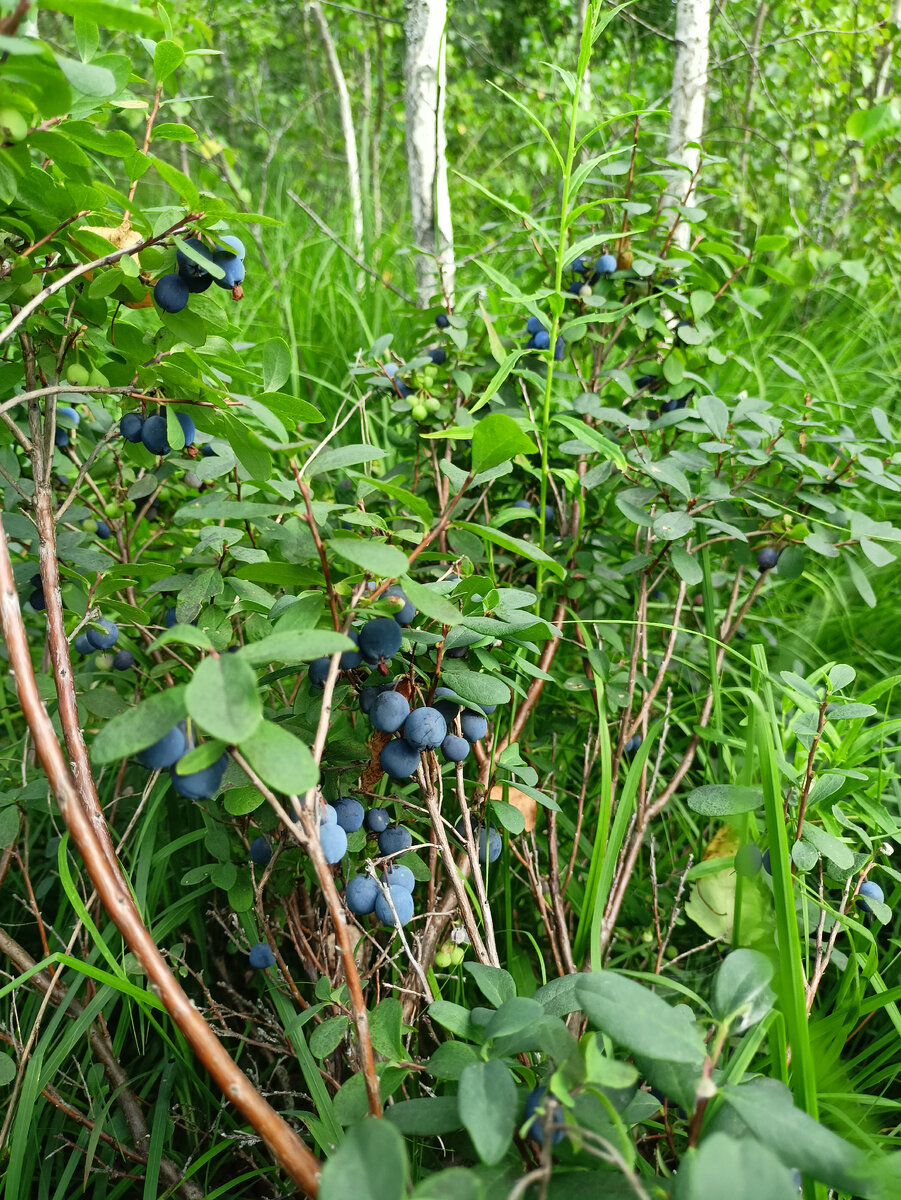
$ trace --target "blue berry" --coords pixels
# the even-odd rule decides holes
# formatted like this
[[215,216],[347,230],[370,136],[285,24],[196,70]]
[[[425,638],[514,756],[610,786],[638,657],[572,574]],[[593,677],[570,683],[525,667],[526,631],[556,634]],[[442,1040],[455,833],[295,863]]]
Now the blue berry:
[[604,253],[596,260],[595,269],[598,274],[605,275],[613,274],[617,267],[617,261],[615,257],[608,253]]
[[858,894],[858,903],[861,910],[868,913],[872,912],[870,905],[865,901],[868,899],[872,899],[880,903],[884,903],[884,893],[882,888],[876,883],[870,880],[865,880],[861,885]]
[[389,827],[379,834],[378,843],[380,853],[384,856],[396,855],[405,851],[412,846],[412,836],[406,828],[397,825]]
[[386,691],[377,697],[370,710],[370,720],[377,731],[385,733],[395,733],[407,719],[410,713],[410,707],[407,699],[395,691]]
[[241,259],[245,259],[246,250],[243,242],[238,237],[231,235],[216,235],[218,243],[234,253]]
[[164,623],[167,628],[171,628],[177,624],[176,607],[171,605],[166,611],[164,617]]
[[400,599],[402,603],[397,612],[395,612],[393,618],[398,625],[403,626],[409,626],[416,615],[416,609],[413,604],[409,601],[399,585],[392,585],[385,591],[385,596]]
[[193,444],[196,433],[194,422],[190,415],[180,412],[176,412],[175,416],[183,432],[185,449]]
[[400,648],[402,637],[401,628],[393,618],[376,618],[367,622],[360,631],[359,640],[360,649],[367,662],[376,664],[383,660],[389,660]]
[[167,438],[167,425],[166,418],[160,415],[153,415],[145,420],[142,429],[141,440],[146,449],[153,455],[165,456],[171,451]]
[[338,825],[349,833],[360,829],[363,823],[365,810],[360,802],[352,797],[341,797],[336,803],[335,807]]
[[629,738],[624,747],[624,754],[630,756],[634,754],[642,744],[642,737],[638,733]]
[[368,875],[353,876],[348,882],[345,893],[345,902],[350,912],[357,916],[367,915],[373,912],[377,898],[381,892],[377,882]]
[[397,779],[408,778],[414,774],[420,762],[420,752],[410,747],[402,737],[388,742],[382,749],[380,755],[380,763],[382,770],[392,778]]
[[442,754],[446,761],[456,763],[464,761],[469,754],[470,746],[469,742],[465,738],[452,734],[448,734],[445,738],[441,745]]
[[775,548],[770,547],[766,547],[761,550],[757,556],[757,565],[761,572],[769,570],[775,567],[778,561],[779,553]]
[[379,834],[385,831],[391,823],[391,817],[387,810],[380,808],[371,808],[366,813],[364,817],[364,825],[367,830],[372,833]]
[[110,527],[106,521],[102,520],[97,521],[96,537],[103,539],[108,539],[111,535]]
[[69,406],[62,406],[62,405],[57,408],[57,415],[66,417],[77,427],[80,423],[80,417],[77,411],[73,408]]
[[179,274],[165,274],[155,284],[153,295],[156,303],[163,311],[173,314],[182,311],[187,305],[190,293],[188,283]]
[[320,657],[311,662],[308,670],[308,674],[311,685],[320,688],[324,687],[325,682],[328,675],[330,663],[329,657]]
[[446,360],[446,350],[442,347],[428,349],[427,353],[432,362],[438,365],[443,365]]
[[535,334],[533,344],[535,349],[540,350],[547,350],[550,346],[550,335],[546,330],[542,329]]
[[[551,1140],[552,1144],[558,1144],[566,1134],[564,1130],[565,1120],[562,1108],[558,1104],[554,1110],[551,1122],[552,1127]],[[546,1092],[546,1087],[540,1086],[532,1090],[526,1100],[525,1117],[531,1117],[535,1115],[541,1103]],[[535,1116],[528,1130],[528,1136],[539,1144],[543,1144],[544,1138],[544,1123],[541,1117]]]
[[555,338],[554,350],[554,354],[553,356],[555,361],[561,361],[564,359],[565,345],[562,335]]
[[532,512],[533,510],[531,506],[527,500],[522,498],[516,500],[512,503],[512,507],[519,508]]
[[134,654],[128,650],[124,649],[118,651],[113,659],[113,668],[120,671],[129,669],[133,667],[135,661]]
[[320,822],[321,826],[333,825],[337,825],[337,812],[334,806],[324,802],[320,807]]
[[447,735],[447,723],[441,713],[436,708],[424,707],[412,711],[404,724],[403,738],[412,749],[419,751],[434,749],[441,745]]
[[262,970],[267,969],[275,964],[275,957],[270,947],[267,943],[258,943],[251,948],[248,957],[249,965],[256,970]]
[[87,637],[87,633],[83,632],[74,639],[73,647],[77,652],[83,655],[87,655],[92,653],[94,649]]
[[373,706],[379,695],[388,690],[393,688],[393,684],[389,683],[373,686],[366,686],[362,688],[359,694],[359,702],[361,710],[366,716],[370,715]]
[[[412,918],[414,913],[414,906],[411,893],[400,887],[390,887],[389,889],[392,903],[397,914],[397,918],[401,925],[407,925]],[[385,896],[380,890],[375,902],[375,914],[384,925],[394,926],[395,919],[390,906]]]
[[[357,650],[348,650],[341,653],[339,661],[339,666],[341,670],[351,670],[359,667],[362,661],[362,654]],[[347,636],[354,642],[355,646],[359,647],[359,637],[355,630],[350,629]]]
[[485,865],[487,847],[487,863],[493,863],[498,859],[502,851],[502,839],[500,833],[493,827],[489,827],[487,833],[483,828],[480,832],[478,843],[478,856],[480,864]]
[[543,322],[537,316],[530,316],[526,323],[526,328],[528,333],[534,335],[544,330]]
[[213,764],[199,771],[186,774],[178,774],[174,765],[170,769],[170,776],[174,789],[179,796],[195,800],[212,798],[219,789],[227,764],[227,754],[223,753]]
[[44,593],[42,589],[37,589],[32,592],[29,602],[36,611],[43,611],[46,607],[46,602]]
[[488,729],[488,724],[485,717],[467,710],[461,716],[460,722],[462,735],[468,741],[472,743],[482,740],[486,736]]
[[435,319],[436,326],[440,329],[447,329],[450,325],[450,321],[448,316],[444,313],[439,313]]
[[[106,650],[112,648],[118,639],[119,633],[118,627],[110,620],[100,617],[94,619],[92,623],[88,625],[85,631],[88,640],[93,648],[97,650]],[[101,626],[103,630],[95,628],[95,624]]]
[[259,836],[250,843],[250,857],[253,862],[259,865],[264,865],[268,863],[272,856],[272,848],[267,838],[263,836]]
[[176,725],[165,734],[158,741],[135,755],[136,760],[144,767],[155,770],[171,767],[175,763],[184,755],[187,749],[187,744],[184,732],[180,726]]
[[219,287],[229,290],[242,282],[245,277],[245,265],[243,259],[236,254],[224,251],[213,254],[213,262],[218,266],[224,269],[224,277],[213,280]]
[[403,889],[412,893],[415,886],[416,881],[411,869],[402,864],[393,864],[387,868],[385,873],[386,881],[391,888],[398,887]]
[[320,825],[320,842],[326,862],[331,865],[340,862],[347,851],[347,835],[343,828],[336,824]]
[[[454,695],[452,689],[445,687],[439,687],[435,689],[433,706],[444,718],[449,728],[460,712],[461,707],[458,702],[443,698]],[[452,651],[448,651],[446,656],[451,656]]]
[[64,429],[58,427],[55,431],[54,440],[57,447],[63,448],[69,444],[69,433]]

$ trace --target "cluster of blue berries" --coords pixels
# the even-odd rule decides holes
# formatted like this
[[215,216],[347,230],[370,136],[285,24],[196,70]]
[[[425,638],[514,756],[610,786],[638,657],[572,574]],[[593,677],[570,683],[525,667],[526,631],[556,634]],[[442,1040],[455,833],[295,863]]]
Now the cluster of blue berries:
[[136,761],[146,768],[153,770],[168,769],[174,790],[179,795],[192,800],[209,799],[218,791],[227,766],[228,756],[224,751],[214,763],[196,772],[179,774],[176,769],[178,761],[194,748],[193,738],[188,733],[186,723],[182,721],[173,727],[157,741],[135,755]]
[[568,291],[573,295],[590,295],[592,286],[602,277],[609,277],[617,268],[617,259],[606,251],[599,256],[595,262],[578,257],[570,264],[570,270],[578,277],[570,283]]
[[[527,331],[530,335],[526,344],[527,349],[546,350],[550,349],[550,336],[546,328],[540,319],[534,316],[530,316],[527,321],[526,326]],[[554,345],[554,360],[559,362],[563,359],[565,346],[563,336],[557,336]]]
[[[424,751],[440,749],[445,761],[458,764],[468,756],[470,745],[485,738],[488,730],[487,716],[494,712],[496,705],[482,706],[482,713],[463,709],[450,688],[442,687],[435,689],[435,704],[412,709],[407,699],[390,683],[377,688],[365,688],[361,694],[361,704],[377,732],[400,735],[385,744],[380,753],[380,766],[393,779],[409,778],[414,774]],[[454,732],[455,723],[459,718],[460,734]],[[370,699],[366,693],[377,693]]]
[[[109,619],[100,617],[93,620],[74,640],[73,647],[78,653],[86,656],[98,651],[103,652],[110,650],[117,643],[119,636],[118,626]],[[114,656],[99,658],[95,661],[98,667],[112,666],[115,670],[127,670],[134,666],[135,658],[130,650],[120,649]]]
[[[157,414],[144,418],[137,412],[128,412],[120,420],[120,432],[125,439],[133,444],[142,443],[151,454],[159,456],[166,456],[172,451],[167,438],[167,421],[165,416]],[[196,434],[194,422],[188,414],[176,411],[176,417],[184,435],[185,449],[193,444]]]
[[177,272],[161,276],[154,287],[154,301],[164,312],[178,313],[186,307],[191,294],[205,292],[214,281],[218,286],[231,291],[234,299],[241,299],[243,295],[241,284],[245,277],[245,248],[240,239],[231,235],[218,238],[220,244],[229,248],[210,251],[198,238],[189,238],[185,242],[207,262],[224,270],[223,276],[216,278],[199,263],[179,249],[176,253]]
[[[386,589],[385,597],[397,603],[398,609],[393,617],[375,618],[366,622],[359,631],[351,630],[347,633],[358,649],[342,652],[338,665],[342,671],[354,670],[363,664],[375,667],[388,662],[400,649],[402,638],[401,628],[410,625],[417,611],[397,584]],[[322,657],[312,661],[308,672],[311,685],[322,688],[327,677],[330,661],[329,657]]]

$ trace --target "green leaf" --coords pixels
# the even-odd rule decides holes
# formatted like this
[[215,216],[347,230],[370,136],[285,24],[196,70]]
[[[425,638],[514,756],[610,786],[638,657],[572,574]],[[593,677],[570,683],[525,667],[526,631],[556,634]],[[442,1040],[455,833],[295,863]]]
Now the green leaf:
[[174,42],[167,40],[158,41],[154,51],[153,62],[154,75],[158,83],[163,83],[182,63],[185,57],[183,49]]
[[403,1200],[406,1189],[407,1161],[402,1134],[388,1121],[367,1118],[349,1129],[344,1140],[324,1164],[319,1183],[319,1200]]
[[20,822],[20,816],[18,808],[14,805],[8,805],[0,809],[0,849],[5,849],[12,845],[18,833]]
[[407,1056],[402,1040],[403,1024],[401,1002],[393,997],[389,997],[375,1006],[369,1015],[369,1025],[371,1038],[374,1049],[388,1059],[399,1061]]
[[674,567],[682,580],[690,587],[695,586],[703,580],[703,570],[697,557],[691,554],[683,547],[675,544],[670,551],[670,557]]
[[[240,742],[239,749],[262,780],[276,790],[288,795],[300,794],[315,786],[319,778],[319,770],[307,745],[284,726],[268,721],[260,721],[250,735],[241,739],[232,739]],[[235,659],[237,655],[224,657]]]
[[398,548],[369,539],[347,538],[336,537],[329,540],[329,547],[338,555],[363,570],[383,578],[390,577],[400,577],[406,574],[409,564],[406,554]]
[[498,1060],[477,1063],[465,1068],[460,1078],[458,1097],[459,1114],[480,1158],[489,1165],[500,1162],[511,1143],[515,1126],[517,1099],[516,1085],[507,1066]]
[[492,528],[464,521],[454,522],[456,528],[468,531],[515,554],[522,556],[534,562],[545,564],[548,570],[562,581],[566,573],[562,565],[535,544]]
[[54,58],[68,81],[75,90],[87,96],[100,97],[112,96],[116,90],[116,81],[113,72],[102,66],[94,65],[72,59],[57,53]]
[[467,961],[464,965],[467,972],[472,977],[482,993],[489,1002],[497,1007],[516,995],[516,987],[513,978],[506,970],[488,965]]
[[402,589],[412,604],[424,615],[447,626],[454,626],[460,622],[460,613],[456,606],[433,588],[422,584],[407,576],[400,580]]
[[736,1140],[721,1132],[715,1132],[705,1138],[700,1148],[689,1150],[681,1161],[676,1175],[673,1200],[710,1200],[713,1196],[734,1200],[798,1200],[798,1188],[789,1169],[764,1145],[751,1138]]
[[656,536],[668,541],[674,541],[682,538],[693,532],[695,521],[687,512],[681,510],[666,512],[657,517],[653,523],[653,530]]
[[349,466],[372,461],[386,457],[387,452],[375,446],[363,444],[341,447],[326,451],[315,458],[306,472],[307,476],[311,478],[317,475]]
[[763,792],[758,788],[724,784],[722,785],[708,785],[692,790],[687,799],[689,809],[702,815],[720,817],[753,811],[763,805]]
[[854,865],[854,856],[852,851],[844,842],[820,828],[810,823],[805,823],[803,830],[803,839],[808,842],[821,854],[827,858],[840,870],[850,870]]
[[741,1019],[737,1026],[736,1032],[743,1032],[764,1018],[775,1002],[775,996],[769,985],[774,973],[774,966],[766,956],[758,951],[743,948],[734,950],[726,957],[717,972],[714,984],[712,1006],[714,1015],[723,1021],[733,1021],[739,1014]]
[[17,1066],[15,1061],[11,1054],[4,1051],[0,1055],[0,1087],[4,1087],[11,1083],[16,1076],[17,1072]]
[[478,1052],[474,1047],[464,1042],[450,1040],[441,1044],[428,1061],[427,1066],[430,1075],[437,1079],[444,1080],[458,1080],[464,1069],[471,1064],[478,1061]]
[[537,453],[538,448],[512,417],[498,412],[483,418],[476,423],[472,432],[472,470],[476,473],[492,468],[520,454],[528,454]]
[[578,438],[604,457],[614,462],[621,470],[625,471],[628,465],[622,451],[617,444],[605,437],[586,423],[568,415],[558,414],[553,417],[554,423],[562,425],[578,436]]
[[469,1010],[453,1002],[438,1000],[430,1004],[428,1010],[430,1018],[459,1037],[472,1038],[475,1034]]
[[494,676],[471,671],[458,665],[458,660],[445,657],[442,664],[442,678],[447,686],[452,687],[455,693],[463,699],[477,705],[504,704],[509,703],[511,693],[508,685]]
[[349,1026],[349,1018],[345,1016],[337,1016],[323,1021],[319,1026],[315,1028],[309,1039],[309,1048],[314,1057],[321,1060],[329,1056],[342,1042]]
[[262,349],[262,359],[264,386],[264,392],[277,392],[291,377],[291,354],[285,341],[281,338],[276,337],[264,342]]
[[66,14],[82,21],[91,21],[109,30],[118,30],[134,33],[141,33],[152,37],[159,33],[161,27],[159,19],[146,10],[133,5],[126,7],[111,0],[41,0],[40,9]]
[[330,630],[318,630],[298,631],[286,630],[267,635],[258,641],[245,644],[235,655],[254,665],[261,665],[273,663],[290,663],[311,661],[316,658],[355,649],[355,643],[346,635]]
[[217,657],[208,657],[200,663],[186,689],[185,700],[189,714],[201,728],[228,743],[241,743],[253,733],[262,720],[262,708],[257,689],[256,675],[246,661],[237,654],[224,654]]
[[616,1042],[634,1053],[673,1062],[702,1063],[705,1055],[703,1039],[695,1026],[690,1009],[672,1007],[647,988],[612,971],[604,970],[580,977],[575,986],[576,994],[588,1019]]
[[459,1113],[457,1098],[450,1096],[432,1096],[432,1097],[396,1102],[385,1109],[385,1118],[407,1136],[430,1136],[447,1134],[462,1128],[463,1123]]
[[91,759],[100,765],[127,757],[147,748],[166,734],[181,719],[186,715],[186,687],[178,686],[155,694],[115,717],[100,730],[91,747]]
[[234,816],[245,815],[255,811],[265,802],[263,795],[255,786],[250,785],[241,787],[230,788],[225,791],[223,798],[224,807],[229,814]]
[[542,1005],[534,1000],[523,997],[514,996],[501,1004],[484,1026],[482,1035],[486,1043],[499,1037],[519,1032],[525,1029],[536,1027],[545,1016]]

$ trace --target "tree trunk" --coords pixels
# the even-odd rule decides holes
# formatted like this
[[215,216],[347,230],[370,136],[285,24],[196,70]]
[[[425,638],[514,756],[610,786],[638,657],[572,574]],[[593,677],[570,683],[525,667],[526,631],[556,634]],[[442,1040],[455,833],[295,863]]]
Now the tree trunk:
[[358,256],[362,255],[364,248],[364,226],[360,169],[356,137],[347,85],[327,23],[318,0],[311,0],[309,7],[323,43],[330,73],[338,101],[347,165],[352,227],[352,247]]
[[452,307],[454,290],[454,260],[452,219],[447,177],[444,99],[446,80],[446,36],[447,0],[406,0],[406,47],[405,84],[406,146],[414,243],[419,251],[416,260],[418,304],[426,308],[439,293],[444,304]]
[[891,28],[888,33],[888,37],[883,50],[881,60],[878,66],[875,91],[875,98],[877,102],[882,100],[888,93],[893,57],[893,44],[898,32],[898,28],[901,24],[901,0],[891,0],[889,20]]
[[[699,150],[689,144],[700,141],[702,135],[707,85],[711,0],[677,0],[675,37],[676,45],[670,106],[671,118],[666,157],[684,168],[672,172],[668,192],[680,203],[686,203],[692,188],[699,161]],[[691,231],[687,223],[680,221],[676,227],[673,241],[678,247],[687,248]]]

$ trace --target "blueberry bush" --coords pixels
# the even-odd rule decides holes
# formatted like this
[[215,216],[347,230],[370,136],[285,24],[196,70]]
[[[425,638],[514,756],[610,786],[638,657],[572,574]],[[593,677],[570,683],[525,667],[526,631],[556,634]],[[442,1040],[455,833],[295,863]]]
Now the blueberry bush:
[[[746,346],[789,240],[780,232],[747,235],[724,187],[705,186],[705,203],[669,208],[655,109],[635,106],[602,123],[582,102],[579,84],[616,26],[593,0],[569,69],[556,72],[549,118],[530,114],[543,172],[543,203],[525,207],[495,171],[467,181],[492,218],[491,250],[458,270],[457,293],[420,312],[358,277],[358,329],[332,378],[308,369],[273,261],[284,217],[250,209],[232,149],[189,115],[218,55],[212,30],[165,7],[55,0],[29,29],[24,5],[0,18],[0,349],[0,612],[4,632],[0,769],[0,1023],[4,1196],[286,1196],[435,1200],[591,1196],[710,1200],[719,1196],[892,1197],[901,1193],[896,1125],[898,1008],[892,904],[898,893],[897,666],[885,646],[869,661],[857,642],[901,540],[896,413],[873,404],[847,424],[841,395],[811,385],[783,354]],[[836,596],[856,617],[854,640],[828,628]]]

